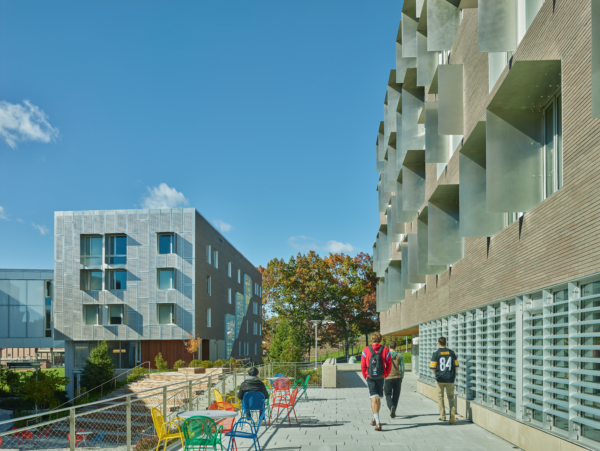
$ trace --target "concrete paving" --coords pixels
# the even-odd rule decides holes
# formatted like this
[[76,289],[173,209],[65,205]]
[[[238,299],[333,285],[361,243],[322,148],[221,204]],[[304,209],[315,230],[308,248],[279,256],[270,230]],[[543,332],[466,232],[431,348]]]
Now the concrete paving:
[[[439,421],[437,404],[416,392],[417,376],[408,372],[404,380],[396,418],[392,420],[383,399],[381,415],[383,431],[378,433],[370,424],[372,417],[366,384],[359,373],[337,373],[341,389],[309,389],[309,403],[302,400],[296,403],[297,425],[292,413],[292,427],[281,413],[278,422],[272,422],[269,428],[260,427],[259,439],[262,449],[277,451],[368,451],[372,450],[417,451],[513,451],[517,447],[459,416],[453,426]],[[238,450],[253,449],[251,441],[238,441]],[[228,445],[229,439],[224,437],[224,445]]]

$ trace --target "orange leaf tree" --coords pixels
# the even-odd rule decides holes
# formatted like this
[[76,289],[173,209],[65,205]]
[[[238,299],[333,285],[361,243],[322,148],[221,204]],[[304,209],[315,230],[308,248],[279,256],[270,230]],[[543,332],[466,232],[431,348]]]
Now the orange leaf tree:
[[188,339],[184,344],[187,351],[191,354],[192,354],[192,359],[194,358],[194,354],[198,352],[201,341],[201,337],[196,337],[190,333]]

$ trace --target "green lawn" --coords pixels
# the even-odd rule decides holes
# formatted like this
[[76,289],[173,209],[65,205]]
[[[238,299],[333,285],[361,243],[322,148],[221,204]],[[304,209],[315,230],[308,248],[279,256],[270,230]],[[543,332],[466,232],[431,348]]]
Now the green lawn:
[[[65,371],[64,367],[59,367],[55,368],[47,369],[42,369],[42,371],[57,371],[59,376],[64,377],[65,375]],[[34,373],[34,371],[30,369],[31,370],[23,370],[15,371],[22,377],[20,378],[29,377]],[[2,390],[7,391],[8,387],[3,385]],[[64,391],[64,385],[62,388]]]

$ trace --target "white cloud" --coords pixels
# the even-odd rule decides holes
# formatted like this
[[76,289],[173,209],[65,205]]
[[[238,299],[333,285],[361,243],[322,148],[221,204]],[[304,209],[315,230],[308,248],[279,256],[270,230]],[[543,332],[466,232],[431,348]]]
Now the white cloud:
[[23,220],[20,218],[19,218],[16,220],[20,223],[23,223]]
[[0,206],[0,219],[8,220],[8,219],[6,215],[6,211],[5,213],[4,207]]
[[355,251],[358,249],[349,243],[345,244],[334,240],[330,240],[323,244],[323,243],[306,236],[295,236],[288,239],[288,244],[295,249],[302,251],[306,251],[310,250],[337,253],[350,253]]
[[227,223],[222,220],[218,219],[217,219],[213,221],[216,227],[222,232],[229,232],[231,229],[232,231],[233,226]]
[[16,148],[18,141],[37,141],[47,143],[55,139],[59,136],[59,130],[49,124],[47,115],[38,107],[26,100],[21,104],[12,104],[5,101],[0,101],[0,135],[10,147]]
[[159,186],[151,188],[147,186],[148,195],[142,199],[142,208],[149,209],[160,209],[177,208],[188,204],[188,199],[180,192],[179,192],[174,188],[169,187],[166,183],[161,183]]
[[34,223],[32,223],[33,228],[37,229],[40,233],[40,235],[45,235],[49,233],[49,229],[44,225],[38,225]]

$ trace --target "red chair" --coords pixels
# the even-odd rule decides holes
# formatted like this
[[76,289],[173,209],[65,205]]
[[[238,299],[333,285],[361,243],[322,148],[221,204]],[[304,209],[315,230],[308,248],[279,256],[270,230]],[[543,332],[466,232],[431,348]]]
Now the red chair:
[[49,425],[46,429],[43,429],[38,432],[37,436],[40,437],[46,437],[47,441],[49,441],[49,436],[51,428]]
[[25,440],[29,440],[33,446],[34,442],[34,433],[31,431],[26,430],[21,433],[21,443],[24,443]]
[[285,377],[278,377],[274,382],[274,397],[281,396],[283,394],[289,397],[290,391],[291,382],[289,378]]
[[294,407],[296,400],[298,392],[298,388],[294,389],[289,398],[289,401],[286,396],[287,395],[282,395],[275,398],[271,407],[271,413],[269,416],[269,423],[270,425],[271,415],[275,407],[279,408],[278,409],[276,420],[277,421],[281,409],[284,408],[287,410],[288,418],[291,427],[291,421],[289,413],[291,408],[292,412],[293,410],[297,424],[298,422]]
[[[15,439],[20,443],[22,440],[22,432],[17,432],[12,434],[12,438],[13,440]],[[16,430],[19,428],[15,427],[12,427],[11,430]]]
[[[235,407],[231,404],[226,402],[214,402],[207,410],[218,410],[231,411],[235,412],[236,411]],[[235,421],[235,417],[230,418],[226,418],[216,422],[223,427],[222,433],[224,434],[232,431]],[[237,451],[237,446],[234,437],[233,440],[233,449]]]
[[2,447],[2,443],[3,439],[4,438],[0,437],[0,449]]
[[[84,430],[82,429],[80,429],[76,431],[75,438],[75,447],[76,447],[83,442],[84,439],[83,436],[77,434],[77,432],[84,432]],[[69,446],[70,444],[70,433],[68,433],[67,435],[68,441]]]

